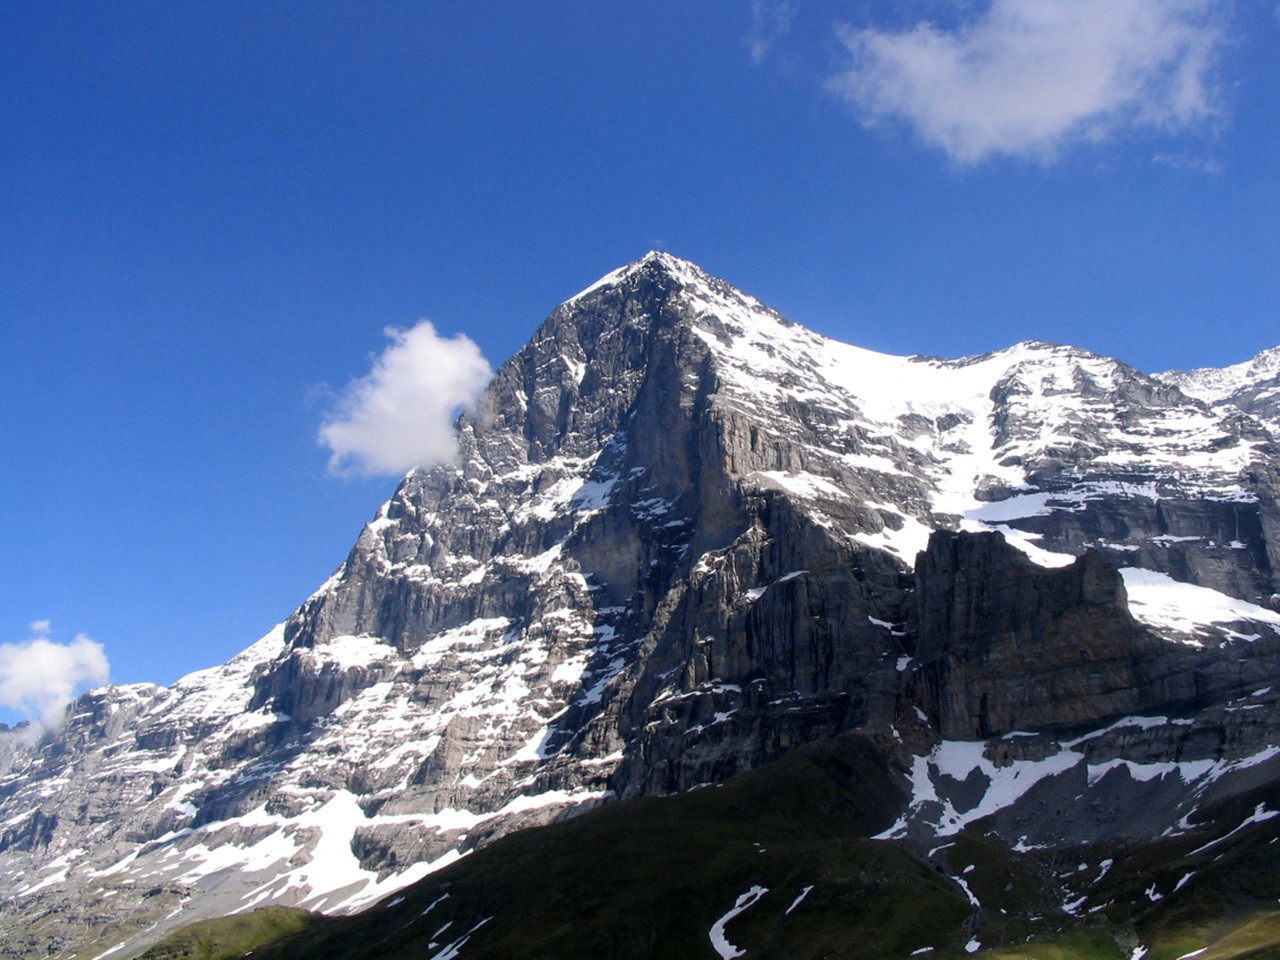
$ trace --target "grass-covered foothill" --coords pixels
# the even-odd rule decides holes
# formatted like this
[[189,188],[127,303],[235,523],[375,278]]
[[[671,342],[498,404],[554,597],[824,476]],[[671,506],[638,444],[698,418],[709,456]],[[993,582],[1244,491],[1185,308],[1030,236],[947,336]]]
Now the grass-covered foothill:
[[1197,932],[1167,930],[1156,933],[1152,941],[1136,939],[1132,931],[1123,931],[1105,927],[1097,927],[1034,938],[1028,942],[981,952],[976,955],[976,960],[1131,960],[1134,948],[1128,944],[1139,944],[1144,951],[1142,960],[1280,960],[1280,909],[1258,914],[1244,914],[1228,917]]
[[1043,937],[1037,937],[1025,943],[983,951],[978,956],[979,960],[1129,960],[1131,953],[1123,950],[1112,931],[1105,928],[1092,928]]
[[301,909],[272,906],[228,917],[201,921],[185,926],[142,954],[139,960],[229,960],[240,957],[265,943],[277,943],[304,930],[317,919],[316,915]]
[[714,960],[709,932],[744,893],[758,885],[769,892],[723,927],[726,939],[760,958],[898,957],[932,945],[935,956],[962,956],[971,908],[958,886],[896,844],[865,838],[891,824],[904,800],[883,762],[863,739],[848,737],[800,749],[768,767],[684,795],[606,806],[564,822],[507,836],[357,917],[311,918],[302,932],[264,938],[254,946],[253,960],[312,958],[389,960],[430,957],[466,939],[461,955],[469,960],[488,958],[651,958]]
[[[937,960],[1129,960],[1144,947],[1146,960],[1280,960],[1280,817],[1239,827],[1260,804],[1280,809],[1280,800],[1260,790],[1206,810],[1197,832],[1127,848],[1116,846],[1044,855],[1018,853],[977,824],[958,836],[938,840],[928,861],[900,843],[867,839],[891,824],[906,801],[880,754],[861,737],[847,736],[801,748],[771,765],[683,795],[607,805],[563,822],[507,836],[354,917],[333,917],[269,910],[185,928],[145,955],[147,960],[240,957],[252,950],[252,960],[418,960],[455,955],[461,960],[717,960],[710,933],[744,895],[756,891],[747,907],[719,925],[720,942],[745,951],[745,960],[906,960],[914,956]],[[1112,859],[1109,869],[1062,870],[1078,853],[1092,864]],[[1085,888],[1064,887],[1064,876],[1105,876]],[[1062,904],[1087,892],[1070,916]]]

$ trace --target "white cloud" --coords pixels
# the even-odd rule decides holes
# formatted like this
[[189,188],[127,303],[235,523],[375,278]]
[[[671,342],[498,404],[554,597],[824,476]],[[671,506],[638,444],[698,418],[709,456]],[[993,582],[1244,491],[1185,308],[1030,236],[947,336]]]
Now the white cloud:
[[777,40],[789,33],[796,12],[794,3],[789,0],[752,0],[751,8],[752,22],[746,41],[752,61],[756,64],[762,63]]
[[1208,125],[1221,116],[1216,66],[1226,43],[1226,0],[992,0],[978,15],[947,31],[925,21],[902,33],[838,26],[841,40],[853,55],[853,66],[831,79],[830,87],[858,108],[867,124],[893,119],[907,122],[927,144],[940,148],[959,163],[976,163],[1000,154],[1050,162],[1067,145],[1108,140],[1127,130],[1142,128],[1178,133]]
[[0,643],[0,705],[17,710],[47,726],[56,726],[60,721],[63,710],[82,687],[106,682],[109,675],[109,664],[103,646],[82,633],[69,644],[59,644],[42,635],[49,630],[49,620],[35,622],[31,628],[40,635],[19,643]]
[[475,343],[461,333],[451,338],[441,338],[430,322],[423,321],[407,331],[388,327],[385,332],[392,342],[375,360],[370,374],[349,383],[319,434],[319,441],[331,450],[330,468],[336,472],[353,472],[369,475],[399,475],[424,464],[447,461],[457,455],[456,439],[452,425],[459,408],[473,403],[492,377],[492,370]]
[[1221,161],[1213,157],[1199,156],[1188,153],[1162,153],[1155,153],[1152,158],[1153,162],[1166,166],[1178,171],[1188,173],[1215,176],[1223,173],[1225,167]]

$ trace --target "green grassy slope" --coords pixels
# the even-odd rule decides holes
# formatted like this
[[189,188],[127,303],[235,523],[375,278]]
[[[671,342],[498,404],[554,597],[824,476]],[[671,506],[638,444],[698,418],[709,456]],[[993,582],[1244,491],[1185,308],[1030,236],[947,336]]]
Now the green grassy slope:
[[246,914],[197,922],[182,928],[142,955],[145,960],[232,960],[264,944],[275,942],[304,930],[318,919],[316,915],[304,910],[282,907],[266,907]]

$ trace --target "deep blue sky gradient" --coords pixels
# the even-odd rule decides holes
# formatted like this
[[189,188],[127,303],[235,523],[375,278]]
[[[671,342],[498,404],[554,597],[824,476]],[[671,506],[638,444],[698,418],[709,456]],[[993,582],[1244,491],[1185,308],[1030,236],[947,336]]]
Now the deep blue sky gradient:
[[[0,642],[24,640],[30,622],[48,618],[59,641],[85,631],[106,646],[115,680],[171,682],[184,672],[223,661],[277,623],[330,574],[396,481],[333,478],[315,433],[334,396],[386,344],[382,329],[430,318],[443,334],[466,332],[496,366],[521,346],[552,307],[601,275],[657,246],[698,263],[822,333],[880,351],[960,356],[1036,338],[1079,344],[1149,370],[1239,362],[1280,340],[1280,22],[1271,3],[1237,3],[1223,74],[1230,116],[1215,133],[1163,137],[1139,131],[1100,146],[1071,148],[1052,165],[1008,158],[960,167],[901,128],[869,130],[824,84],[846,56],[833,25],[865,14],[875,3],[799,2],[791,30],[759,64],[750,57],[751,3],[619,2],[492,3],[0,3],[0,496],[4,499]],[[1159,154],[1191,157],[1219,168],[1212,174],[1153,160]]]

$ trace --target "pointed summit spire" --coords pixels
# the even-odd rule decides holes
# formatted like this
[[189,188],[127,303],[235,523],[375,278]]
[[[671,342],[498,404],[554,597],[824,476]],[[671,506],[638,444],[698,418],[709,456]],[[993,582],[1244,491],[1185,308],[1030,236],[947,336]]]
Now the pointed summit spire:
[[636,267],[655,264],[671,269],[689,268],[700,269],[693,263],[663,251],[654,249],[649,252],[629,266]]
[[638,274],[648,271],[658,271],[678,280],[687,281],[707,278],[706,272],[692,262],[658,250],[650,250],[644,256],[608,273],[569,299],[566,303],[572,303],[600,289],[617,285]]

